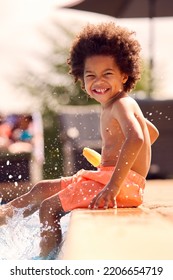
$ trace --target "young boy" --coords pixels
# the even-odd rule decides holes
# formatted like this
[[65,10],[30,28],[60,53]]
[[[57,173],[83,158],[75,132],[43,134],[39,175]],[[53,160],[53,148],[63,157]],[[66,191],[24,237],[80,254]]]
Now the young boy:
[[128,94],[133,88],[140,77],[140,45],[133,36],[134,34],[126,29],[118,26],[113,23],[105,23],[96,25],[88,24],[76,38],[73,43],[68,61],[70,68],[70,74],[77,80],[81,81],[82,86],[90,97],[95,99],[100,103],[102,108],[100,122],[102,141],[101,163],[97,171],[81,170],[72,177],[63,178],[52,180],[42,181],[35,185],[31,191],[3,206],[0,211],[1,223],[6,223],[6,217],[12,217],[17,208],[31,207],[24,209],[24,216],[28,215],[39,209],[39,214],[41,225],[40,259],[51,259],[57,248],[61,241],[61,236],[60,219],[66,213],[76,208],[86,208],[95,209],[99,208],[128,207],[138,207],[142,202],[143,191],[145,186],[145,179],[149,170],[151,159],[151,146],[157,138],[159,133],[155,126],[145,119],[138,105]]

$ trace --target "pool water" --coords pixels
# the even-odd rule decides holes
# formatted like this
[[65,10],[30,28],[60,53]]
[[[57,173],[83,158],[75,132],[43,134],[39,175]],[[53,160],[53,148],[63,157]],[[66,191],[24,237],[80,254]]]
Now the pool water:
[[[38,211],[32,215],[23,219],[22,210],[20,210],[15,217],[9,219],[7,225],[0,226],[0,260],[31,260],[35,256],[39,255],[39,247],[40,237],[39,220]],[[68,224],[69,219],[69,215],[67,215],[61,219],[61,222],[63,234],[66,232]]]

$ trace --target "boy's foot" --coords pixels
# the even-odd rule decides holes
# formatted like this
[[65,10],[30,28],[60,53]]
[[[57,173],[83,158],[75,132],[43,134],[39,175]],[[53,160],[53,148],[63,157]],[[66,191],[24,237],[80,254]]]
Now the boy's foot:
[[1,206],[0,207],[0,226],[5,225],[3,224],[7,224],[8,218],[12,217],[13,215],[13,207],[11,206],[3,205]]

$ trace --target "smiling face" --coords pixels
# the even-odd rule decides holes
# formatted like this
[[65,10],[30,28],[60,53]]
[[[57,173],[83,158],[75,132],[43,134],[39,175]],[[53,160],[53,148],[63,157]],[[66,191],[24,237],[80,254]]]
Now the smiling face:
[[123,91],[123,84],[127,81],[128,77],[125,73],[121,73],[112,56],[102,55],[95,55],[97,56],[93,56],[86,58],[85,62],[84,71],[84,85],[87,92],[90,96],[102,104],[106,104],[120,92]]

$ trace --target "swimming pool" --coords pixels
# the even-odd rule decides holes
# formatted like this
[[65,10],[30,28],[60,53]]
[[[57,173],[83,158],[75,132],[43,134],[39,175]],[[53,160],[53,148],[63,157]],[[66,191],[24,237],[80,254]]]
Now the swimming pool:
[[[39,243],[40,239],[39,220],[38,211],[32,215],[24,219],[22,215],[22,209],[17,214],[17,215],[8,221],[7,225],[1,226],[0,229],[0,260],[31,260],[32,257],[39,255]],[[66,232],[68,224],[69,219],[69,215],[67,215],[61,219],[61,223],[63,232],[63,234]]]

